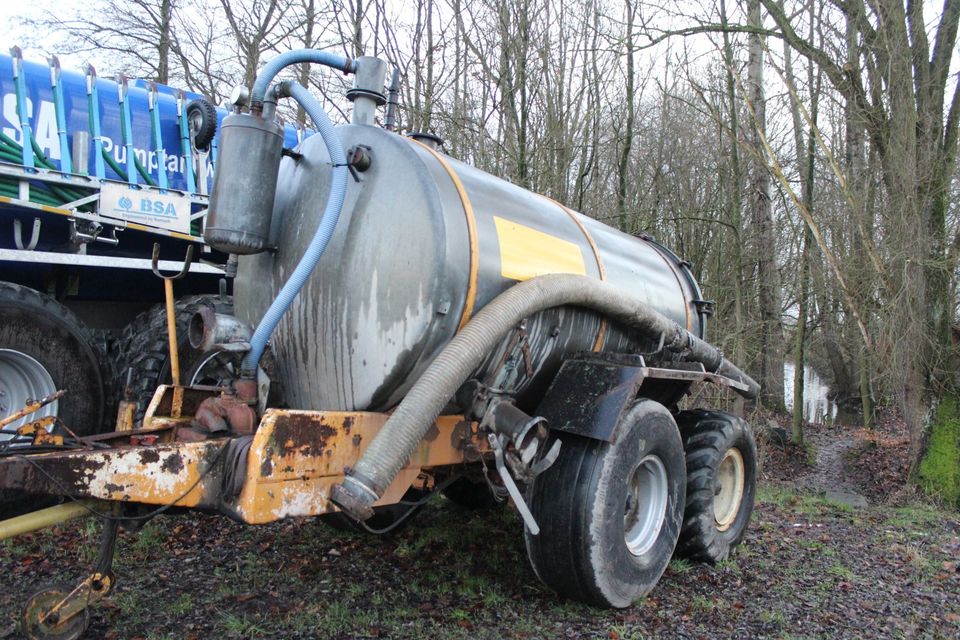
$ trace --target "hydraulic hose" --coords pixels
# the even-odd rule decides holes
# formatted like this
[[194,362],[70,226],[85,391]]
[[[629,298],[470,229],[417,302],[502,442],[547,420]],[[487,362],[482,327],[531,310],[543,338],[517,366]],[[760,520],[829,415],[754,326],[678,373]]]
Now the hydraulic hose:
[[356,73],[357,65],[354,60],[324,51],[313,49],[302,49],[282,53],[265,65],[256,78],[251,93],[251,100],[253,105],[262,104],[266,95],[268,87],[279,72],[291,65],[304,62],[311,62],[321,64],[341,70],[345,73]]
[[664,349],[685,355],[687,359],[702,363],[707,370],[738,380],[748,387],[737,392],[748,398],[757,397],[760,387],[754,380],[724,358],[720,350],[689,332],[642,301],[607,283],[584,276],[565,274],[551,274],[536,277],[513,286],[484,307],[440,353],[403,399],[342,483],[334,487],[330,499],[353,517],[363,521],[372,515],[372,505],[391,484],[450,399],[510,330],[525,318],[549,308],[564,306],[577,306],[592,309],[614,320],[651,336],[662,338]]
[[346,191],[348,172],[345,152],[332,123],[320,104],[306,89],[296,82],[289,81],[277,84],[276,91],[278,97],[292,96],[303,107],[314,123],[325,145],[332,164],[331,186],[325,209],[318,227],[305,252],[291,275],[265,313],[250,340],[251,347],[242,363],[242,376],[249,379],[255,376],[259,361],[276,326],[315,268],[332,236],[341,212]]

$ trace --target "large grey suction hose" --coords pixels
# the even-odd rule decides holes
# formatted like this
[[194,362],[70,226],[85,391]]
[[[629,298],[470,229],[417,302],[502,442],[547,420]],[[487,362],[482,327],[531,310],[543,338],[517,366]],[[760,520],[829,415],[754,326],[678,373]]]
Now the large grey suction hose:
[[276,88],[277,97],[291,96],[301,104],[314,123],[325,144],[333,166],[330,193],[319,225],[303,256],[260,321],[250,341],[250,350],[244,358],[241,368],[243,377],[250,378],[256,374],[259,361],[276,326],[315,268],[332,236],[341,212],[346,191],[348,171],[345,152],[333,125],[320,104],[305,88],[295,82],[282,82]]
[[443,350],[414,385],[381,429],[343,483],[333,488],[331,498],[338,506],[357,519],[365,520],[372,515],[372,505],[392,483],[449,400],[503,338],[508,331],[523,319],[548,308],[564,306],[578,306],[592,309],[614,320],[651,336],[663,336],[665,349],[684,353],[688,359],[704,364],[706,369],[741,381],[749,388],[737,392],[748,398],[755,398],[761,389],[755,381],[723,357],[718,349],[687,331],[640,300],[607,283],[581,275],[551,274],[536,277],[513,286],[484,307]]

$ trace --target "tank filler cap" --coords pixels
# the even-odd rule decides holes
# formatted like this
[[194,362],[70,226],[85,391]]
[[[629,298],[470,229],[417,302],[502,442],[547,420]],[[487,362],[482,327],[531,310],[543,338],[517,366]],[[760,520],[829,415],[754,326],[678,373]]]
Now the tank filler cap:
[[408,137],[429,147],[432,149],[437,150],[444,144],[444,139],[435,134],[427,132],[409,132]]

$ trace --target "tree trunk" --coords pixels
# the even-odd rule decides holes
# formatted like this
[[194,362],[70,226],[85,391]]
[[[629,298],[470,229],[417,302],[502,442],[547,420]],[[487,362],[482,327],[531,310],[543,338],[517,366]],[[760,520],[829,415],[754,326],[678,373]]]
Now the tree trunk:
[[[763,387],[762,400],[771,410],[778,411],[783,409],[783,383],[784,339],[782,326],[781,293],[780,279],[776,259],[776,236],[770,198],[770,176],[762,151],[761,137],[765,135],[765,115],[766,107],[763,80],[764,61],[762,35],[750,34],[748,73],[749,98],[755,117],[752,140],[755,151],[750,172],[749,205],[752,211],[757,266],[760,345],[760,372],[759,381]],[[762,28],[762,20],[759,0],[749,0],[749,23],[756,28]]]

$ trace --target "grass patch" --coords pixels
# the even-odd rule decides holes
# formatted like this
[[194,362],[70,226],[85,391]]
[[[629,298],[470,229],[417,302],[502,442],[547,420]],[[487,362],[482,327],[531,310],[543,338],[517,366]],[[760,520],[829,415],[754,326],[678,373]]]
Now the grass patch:
[[955,395],[948,395],[942,399],[937,409],[929,438],[927,451],[917,470],[916,479],[918,484],[927,493],[943,500],[952,507],[960,507],[960,402]]

